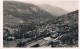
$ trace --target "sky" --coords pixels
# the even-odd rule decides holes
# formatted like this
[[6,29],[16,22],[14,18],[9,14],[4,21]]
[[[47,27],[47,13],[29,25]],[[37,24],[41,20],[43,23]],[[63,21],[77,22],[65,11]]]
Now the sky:
[[[14,0],[15,1],[25,2],[25,3],[33,3],[33,4],[39,5],[39,4],[48,4],[53,6],[57,6],[57,7],[63,8],[64,10],[69,11],[69,12],[74,11],[78,9],[78,0]],[[10,1],[13,1],[13,0],[10,0]],[[8,0],[9,1],[9,0]]]

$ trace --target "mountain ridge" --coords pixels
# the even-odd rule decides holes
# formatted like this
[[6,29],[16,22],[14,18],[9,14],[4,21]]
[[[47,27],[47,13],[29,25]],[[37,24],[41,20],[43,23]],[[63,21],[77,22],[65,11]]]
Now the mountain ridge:
[[39,6],[39,7],[52,14],[52,15],[59,16],[63,15],[68,13],[69,12],[59,7],[50,5],[48,4],[41,4],[37,6]]
[[[29,3],[25,3],[14,1],[4,1],[3,4],[4,5],[3,8],[3,15],[9,17],[11,15],[14,17],[24,20],[26,23],[29,22],[41,21],[45,21],[51,19],[52,19],[56,16],[51,16],[53,15],[40,8],[35,5]],[[4,20],[7,21],[5,20],[9,19],[4,17]],[[5,22],[5,23],[6,23],[7,22]]]

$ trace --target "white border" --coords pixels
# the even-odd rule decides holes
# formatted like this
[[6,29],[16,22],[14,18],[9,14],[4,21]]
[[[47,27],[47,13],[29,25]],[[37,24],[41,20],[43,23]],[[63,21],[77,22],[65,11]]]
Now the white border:
[[2,1],[4,0],[0,0],[0,49],[4,48],[3,47],[3,2]]

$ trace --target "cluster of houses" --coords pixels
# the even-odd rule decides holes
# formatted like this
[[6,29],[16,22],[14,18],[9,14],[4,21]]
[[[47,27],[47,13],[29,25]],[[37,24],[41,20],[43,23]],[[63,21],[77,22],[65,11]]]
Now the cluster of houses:
[[[33,41],[27,43],[25,42],[27,44],[23,47],[56,47],[54,46],[61,44],[55,40],[55,43],[53,39],[57,36],[53,35],[49,36],[51,37],[47,37]],[[23,39],[21,42],[27,41],[28,40]],[[18,42],[17,46],[20,46]],[[56,44],[53,44],[54,43]],[[23,45],[24,45],[24,44],[23,43]]]

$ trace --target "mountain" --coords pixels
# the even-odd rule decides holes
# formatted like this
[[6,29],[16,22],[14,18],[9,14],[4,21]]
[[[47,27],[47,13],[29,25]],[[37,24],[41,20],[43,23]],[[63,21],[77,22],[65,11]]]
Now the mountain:
[[[72,47],[75,46],[75,47],[78,46],[78,10],[68,13],[68,14],[58,17],[57,19],[50,21],[48,23],[49,24],[49,28],[51,26],[52,29],[52,26],[55,26],[55,28],[57,28],[55,31],[57,32],[56,34],[58,33],[58,35],[57,38],[54,39],[53,41],[53,43],[56,43],[57,42],[59,44],[55,45],[53,44],[55,47],[60,46],[60,47]],[[54,28],[54,27],[53,28]],[[57,31],[56,30],[57,30]],[[59,42],[59,43],[58,42]]]
[[10,25],[21,23],[30,23],[35,22],[46,21],[54,18],[56,16],[53,16],[49,13],[42,9],[38,7],[37,6],[30,3],[25,3],[14,1],[4,1],[3,4],[3,17],[4,19],[3,20],[4,24],[12,24]]
[[37,6],[39,6],[39,7],[52,14],[52,15],[59,16],[63,15],[69,12],[59,7],[53,6],[46,4],[41,4]]

